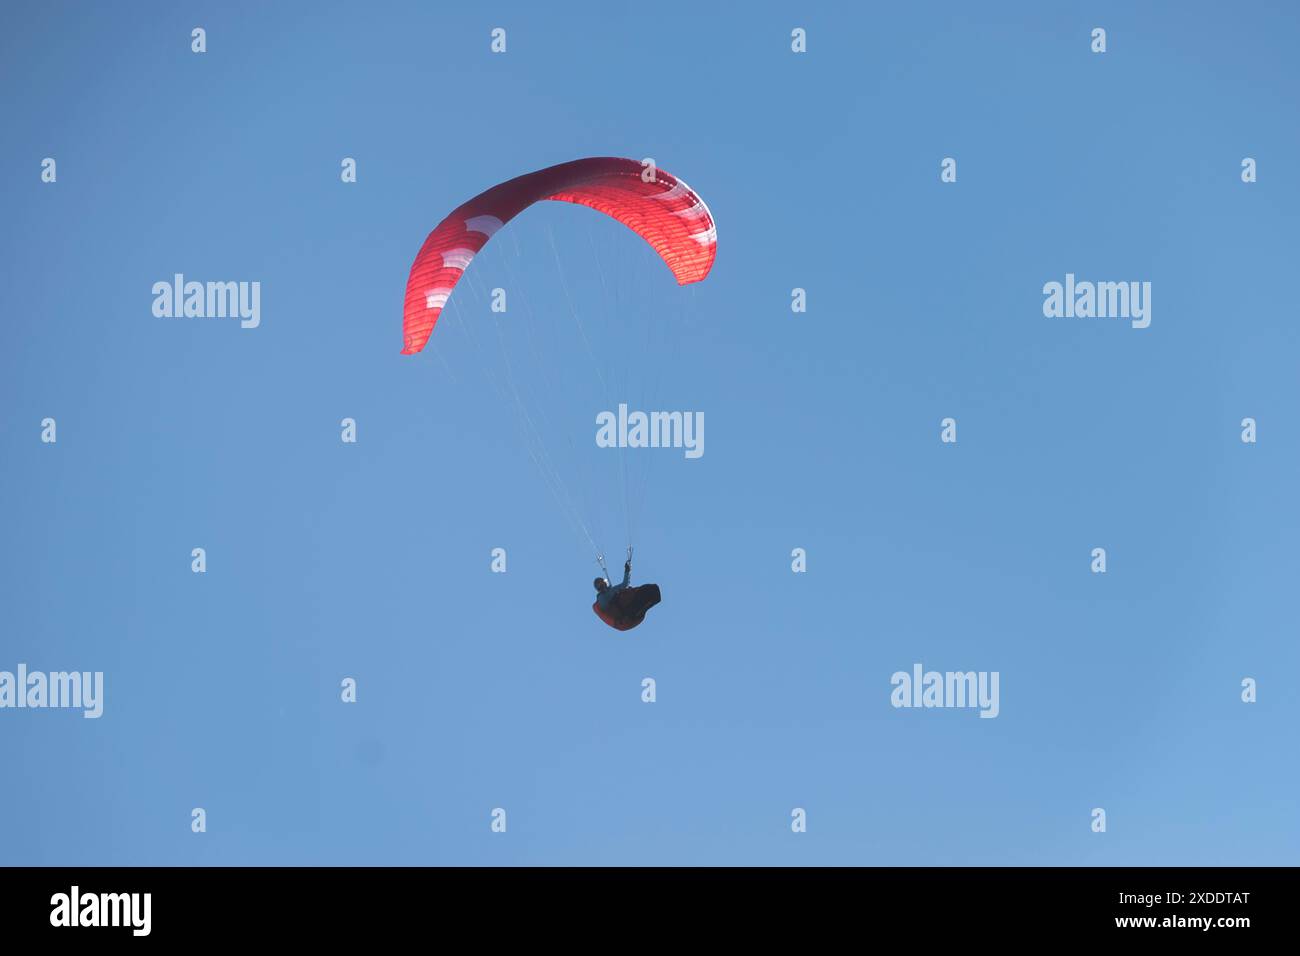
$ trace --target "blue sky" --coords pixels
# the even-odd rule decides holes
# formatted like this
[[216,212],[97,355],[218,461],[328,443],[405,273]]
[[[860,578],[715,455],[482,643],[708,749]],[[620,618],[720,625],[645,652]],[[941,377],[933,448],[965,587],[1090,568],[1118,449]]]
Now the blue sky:
[[[0,710],[0,862],[20,864],[1292,864],[1297,856],[1295,628],[1298,342],[1291,291],[1297,215],[1296,11],[1287,5],[1113,4],[702,5],[138,4],[128,16],[102,5],[8,4],[0,37],[5,127],[0,166],[4,218],[0,398],[0,669],[103,670],[106,713]],[[405,275],[424,236],[448,210],[495,181],[584,155],[651,156],[704,195],[718,221],[719,258],[705,283],[681,290],[635,236],[585,209],[544,203],[509,225],[469,270],[476,284],[512,292],[504,320],[464,285],[453,297],[483,350],[444,319],[424,354],[399,356]],[[637,579],[660,582],[665,598],[639,630],[617,635],[590,613],[592,555],[547,491],[490,379],[510,357],[565,480],[584,491],[611,555],[623,549],[617,452],[595,449],[593,415],[607,406],[574,334],[566,287],[595,342],[598,365],[664,407],[705,413],[706,453],[641,452],[649,487],[637,525]],[[262,283],[262,326],[153,317],[151,286],[176,274]],[[891,708],[889,676],[918,662],[937,670],[999,671],[1001,714]],[[1044,318],[1041,288],[1065,277],[1152,282],[1153,324]],[[958,419],[958,444],[938,442],[945,416]],[[1108,573],[1089,573],[1092,548],[1108,549]],[[507,29],[507,53],[489,53],[489,30]],[[508,573],[489,572],[492,548],[508,549]],[[808,53],[790,52],[791,28],[808,29]],[[342,158],[357,158],[359,182],[339,182]],[[338,702],[346,676],[360,682],[356,705]],[[191,548],[207,549],[208,573],[190,573]],[[192,27],[207,29],[208,53],[190,53]],[[342,417],[358,421],[356,445],[338,440]],[[492,808],[507,809],[508,833],[489,832]],[[191,808],[207,810],[208,833],[190,833]],[[1088,51],[1095,26],[1108,30],[1108,53]],[[1239,701],[1242,678],[1258,680],[1258,703]],[[44,417],[58,420],[58,444],[40,443]],[[808,833],[791,833],[791,808],[807,809]],[[945,156],[958,159],[958,182],[938,181]],[[1245,416],[1259,421],[1257,444],[1239,441]],[[1107,833],[1090,832],[1091,808],[1107,809]],[[58,183],[39,181],[45,156],[58,160]],[[1240,182],[1245,156],[1258,160],[1259,182]],[[808,312],[790,312],[793,287],[807,289]],[[808,549],[808,572],[791,573],[794,547]],[[658,702],[641,703],[642,678],[657,680]]]

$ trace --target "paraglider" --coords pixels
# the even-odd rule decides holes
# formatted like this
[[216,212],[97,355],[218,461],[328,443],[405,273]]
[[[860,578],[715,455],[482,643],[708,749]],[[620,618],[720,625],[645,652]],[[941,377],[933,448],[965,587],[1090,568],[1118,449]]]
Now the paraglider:
[[[504,225],[531,205],[546,199],[588,206],[620,222],[643,238],[670,269],[680,286],[700,282],[710,273],[716,254],[717,231],[713,216],[704,201],[683,181],[652,164],[629,159],[602,157],[576,160],[520,176],[490,188],[457,207],[428,235],[411,267],[405,292],[402,355],[418,354],[425,347],[446,305],[472,260]],[[644,621],[645,613],[662,599],[657,585],[630,586],[631,527],[629,520],[628,558],[622,583],[611,585],[607,573],[596,581],[597,598],[592,610],[606,623],[619,630],[629,630]],[[596,544],[584,523],[581,528],[594,548]],[[531,431],[535,423],[526,415],[525,427]],[[597,548],[597,561],[605,569]]]
[[503,225],[532,204],[546,199],[586,205],[622,222],[647,241],[673,272],[680,286],[701,281],[708,275],[716,255],[716,226],[707,205],[688,185],[659,168],[647,180],[642,164],[627,158],[587,158],[573,161],[524,175],[492,187],[453,210],[427,237],[411,268],[405,296],[403,354],[416,354],[424,348],[449,296],[474,257]]
[[661,601],[660,587],[654,583],[635,587],[630,586],[631,566],[631,547],[624,568],[624,577],[620,584],[612,585],[606,576],[597,577],[593,583],[598,595],[591,608],[603,622],[620,631],[630,630],[642,622],[648,610]]

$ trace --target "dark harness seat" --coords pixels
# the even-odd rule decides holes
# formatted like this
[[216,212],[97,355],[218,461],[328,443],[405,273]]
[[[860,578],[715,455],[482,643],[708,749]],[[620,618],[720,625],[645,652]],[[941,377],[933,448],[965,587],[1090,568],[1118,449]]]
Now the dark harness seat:
[[647,611],[661,601],[660,587],[654,583],[622,589],[609,602],[609,608],[602,608],[599,601],[592,603],[593,610],[602,621],[620,631],[630,630],[640,624],[644,619]]

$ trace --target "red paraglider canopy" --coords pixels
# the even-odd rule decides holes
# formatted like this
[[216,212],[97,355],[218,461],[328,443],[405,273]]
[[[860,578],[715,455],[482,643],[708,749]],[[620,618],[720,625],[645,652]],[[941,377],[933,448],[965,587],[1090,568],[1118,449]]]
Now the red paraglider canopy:
[[455,209],[428,235],[411,268],[406,290],[404,312],[404,355],[422,351],[453,289],[474,256],[503,225],[527,207],[541,200],[564,201],[589,206],[623,223],[647,241],[670,268],[681,286],[706,278],[716,255],[716,225],[705,202],[685,183],[662,170],[649,168],[632,159],[587,157],[514,178],[489,189]]

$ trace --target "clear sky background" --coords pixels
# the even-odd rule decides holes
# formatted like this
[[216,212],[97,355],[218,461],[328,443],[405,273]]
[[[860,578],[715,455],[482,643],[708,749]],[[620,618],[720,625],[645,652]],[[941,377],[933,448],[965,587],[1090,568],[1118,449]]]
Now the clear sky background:
[[[1296,533],[1300,435],[1296,309],[1297,11],[1292,4],[744,4],[6,4],[1,25],[0,669],[105,671],[105,713],[0,710],[0,864],[1295,864],[1297,857]],[[499,233],[454,296],[465,326],[440,325],[424,354],[400,356],[404,280],[421,241],[445,213],[489,184],[589,154],[654,158],[705,196],[719,224],[719,258],[705,283],[682,290],[634,235],[588,210],[549,202]],[[650,383],[657,407],[705,412],[705,456],[640,451],[650,481],[636,535],[636,580],[660,582],[665,600],[635,632],[616,634],[591,614],[593,555],[548,494],[491,382],[492,347],[548,421],[558,469],[588,494],[616,562],[624,543],[616,452],[595,449],[593,360],[577,345],[565,287],[604,367]],[[261,281],[262,327],[153,317],[151,286],[179,271],[191,279]],[[890,674],[925,667],[1001,672],[1001,716],[890,707]],[[1153,323],[1044,318],[1041,287],[1070,271],[1085,279],[1152,281]],[[483,294],[498,284],[512,292],[508,314],[492,318]],[[958,419],[958,445],[938,441],[943,417]],[[1089,573],[1092,548],[1108,549],[1108,574]],[[340,183],[342,158],[357,158],[359,183]],[[191,548],[207,548],[208,573],[190,573]],[[489,572],[492,548],[508,549],[508,573]],[[208,53],[190,53],[192,27],[207,28]],[[958,183],[939,182],[943,157],[958,159]],[[1109,53],[1089,52],[1095,26],[1108,29]],[[44,417],[58,419],[58,444],[39,442]],[[1243,417],[1258,419],[1259,443],[1239,440]],[[358,420],[358,444],[339,441],[342,418]],[[789,51],[793,27],[808,29],[808,53]],[[1258,680],[1259,703],[1240,702],[1242,678]],[[359,681],[359,703],[338,702],[347,676]],[[507,809],[508,833],[489,832],[492,808]],[[1240,182],[1244,156],[1258,160],[1259,183]],[[208,833],[190,833],[191,808],[207,810]],[[791,313],[791,288],[807,289],[808,313]],[[495,26],[507,29],[507,54],[488,51]],[[1090,832],[1091,808],[1106,808],[1108,832]],[[808,833],[790,832],[793,807],[807,809]],[[58,160],[58,183],[40,183],[45,156]],[[808,550],[808,572],[791,573],[794,547]],[[645,676],[658,681],[657,703],[640,702]]]

